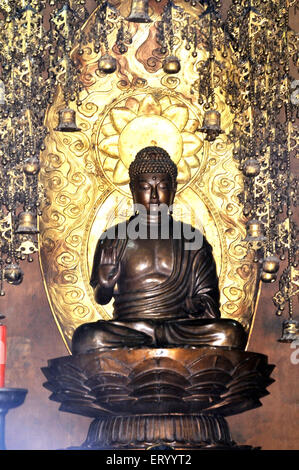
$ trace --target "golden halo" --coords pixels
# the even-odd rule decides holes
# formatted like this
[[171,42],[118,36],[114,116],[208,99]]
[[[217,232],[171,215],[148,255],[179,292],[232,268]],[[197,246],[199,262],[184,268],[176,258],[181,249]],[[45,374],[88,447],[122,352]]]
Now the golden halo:
[[156,146],[161,147],[168,152],[174,162],[177,164],[181,157],[183,149],[183,140],[181,134],[175,125],[170,120],[160,116],[151,116],[145,116],[137,117],[127,124],[121,133],[118,144],[120,159],[128,170],[130,164],[134,159],[138,151],[148,146]]
[[109,110],[102,123],[97,135],[97,148],[99,161],[105,175],[117,190],[129,195],[129,177],[128,168],[139,150],[148,146],[158,146],[165,149],[178,167],[178,190],[190,182],[202,165],[202,160],[198,154],[203,145],[203,136],[196,133],[199,123],[193,111],[183,101],[176,97],[164,96],[159,99],[155,97],[155,93],[145,93],[140,96],[132,96],[122,100]]

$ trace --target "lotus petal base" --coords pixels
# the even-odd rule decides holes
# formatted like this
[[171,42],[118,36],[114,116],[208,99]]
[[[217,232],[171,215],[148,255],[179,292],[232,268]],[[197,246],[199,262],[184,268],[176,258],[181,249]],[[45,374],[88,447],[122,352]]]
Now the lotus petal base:
[[42,369],[48,381],[43,385],[52,392],[50,399],[61,403],[60,410],[80,414],[94,418],[89,430],[87,439],[81,448],[98,449],[147,449],[155,445],[166,445],[176,449],[241,449],[232,441],[225,416],[236,414],[261,406],[260,398],[268,394],[266,388],[274,381],[269,377],[274,367],[268,364],[267,357],[261,354],[226,348],[203,346],[204,347],[152,348],[95,350],[90,353],[57,358],[49,361],[48,366]]

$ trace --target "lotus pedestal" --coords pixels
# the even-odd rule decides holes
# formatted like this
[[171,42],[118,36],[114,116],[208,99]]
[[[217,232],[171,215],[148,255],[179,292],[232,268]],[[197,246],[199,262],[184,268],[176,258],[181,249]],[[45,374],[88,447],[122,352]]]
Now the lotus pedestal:
[[87,416],[93,418],[86,440],[80,448],[85,449],[148,449],[154,446],[168,446],[174,449],[233,449],[250,448],[246,446],[238,446],[232,439],[225,417],[243,412],[261,406],[260,398],[268,394],[266,387],[274,381],[269,377],[274,367],[268,364],[267,357],[261,354],[232,349],[208,347],[168,348],[152,348],[96,350],[90,353],[57,358],[49,361],[48,366],[42,369],[47,379],[44,386],[52,392],[50,399],[61,403],[60,410]]

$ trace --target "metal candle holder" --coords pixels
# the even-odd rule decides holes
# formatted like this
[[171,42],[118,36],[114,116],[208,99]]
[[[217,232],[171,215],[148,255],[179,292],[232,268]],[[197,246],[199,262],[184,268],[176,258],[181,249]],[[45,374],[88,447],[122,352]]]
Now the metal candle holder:
[[0,450],[6,450],[5,445],[5,418],[7,413],[10,409],[15,408],[23,404],[28,390],[19,388],[0,388]]

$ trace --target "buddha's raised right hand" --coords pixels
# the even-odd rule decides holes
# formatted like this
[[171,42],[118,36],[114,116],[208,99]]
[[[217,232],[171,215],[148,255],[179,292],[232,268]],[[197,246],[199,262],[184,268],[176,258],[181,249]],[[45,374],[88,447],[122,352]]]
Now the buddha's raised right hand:
[[116,249],[112,247],[101,250],[100,262],[98,270],[98,281],[100,286],[104,288],[113,288],[117,281],[121,273],[120,264],[117,260],[117,256]]

